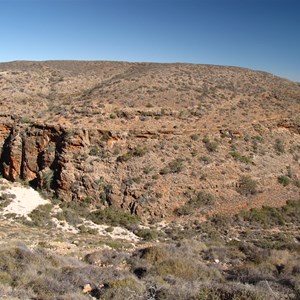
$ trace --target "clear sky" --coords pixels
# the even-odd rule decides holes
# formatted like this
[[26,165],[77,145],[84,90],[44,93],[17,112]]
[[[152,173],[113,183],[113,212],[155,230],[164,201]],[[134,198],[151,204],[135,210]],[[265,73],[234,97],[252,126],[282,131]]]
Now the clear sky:
[[184,62],[241,66],[265,71],[300,82],[300,0],[0,0],[0,61],[27,60],[70,60],[108,60],[148,62]]

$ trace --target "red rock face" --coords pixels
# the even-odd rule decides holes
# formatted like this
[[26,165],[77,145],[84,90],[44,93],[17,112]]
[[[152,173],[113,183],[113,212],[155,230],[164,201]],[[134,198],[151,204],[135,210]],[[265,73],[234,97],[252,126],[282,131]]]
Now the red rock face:
[[9,156],[9,162],[8,160],[6,164],[4,164],[4,176],[8,178],[10,180],[14,181],[19,178],[20,178],[22,170],[21,171],[22,159],[22,140],[19,134],[18,130],[13,130],[13,131],[10,137],[9,147],[7,155]]
[[[21,179],[49,192],[65,201],[90,201],[97,207],[111,206],[122,208],[146,218],[160,219],[172,217],[175,211],[200,191],[212,194],[215,199],[214,205],[204,206],[199,210],[202,216],[219,212],[228,213],[267,204],[276,206],[297,195],[299,189],[291,185],[284,189],[277,181],[277,176],[298,157],[291,150],[279,156],[272,147],[275,137],[284,139],[284,144],[297,146],[300,142],[299,134],[279,129],[278,133],[265,127],[260,126],[258,130],[265,140],[258,145],[253,145],[253,140],[245,139],[245,132],[241,131],[236,135],[224,136],[223,130],[204,140],[181,133],[154,133],[141,136],[141,132],[105,132],[95,129],[86,130],[78,129],[71,132],[60,128],[48,126],[16,124],[12,126],[2,126],[2,145],[1,168],[3,176],[13,181]],[[255,195],[242,195],[237,192],[240,178],[246,171],[248,175],[257,181],[259,192]],[[245,154],[249,147],[255,147],[256,154],[244,161],[242,156],[236,155],[231,157],[233,143]],[[212,153],[206,148],[209,139],[218,141],[219,149]],[[300,177],[299,163],[291,166],[292,178]],[[247,135],[255,137],[259,134],[254,127],[251,132],[247,129]],[[197,148],[197,156],[190,152]]]
[[1,148],[2,148],[5,141],[9,135],[11,130],[11,128],[10,127],[6,125],[0,124],[0,142]]

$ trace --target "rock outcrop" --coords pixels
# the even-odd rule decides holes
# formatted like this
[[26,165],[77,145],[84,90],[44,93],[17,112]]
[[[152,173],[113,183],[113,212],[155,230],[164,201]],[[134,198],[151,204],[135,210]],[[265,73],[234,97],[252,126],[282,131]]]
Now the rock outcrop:
[[[230,135],[224,137],[224,130],[213,138],[219,141],[219,149],[215,152],[206,149],[206,144],[192,135],[169,133],[158,133],[144,134],[130,131],[125,134],[94,129],[85,130],[79,129],[67,130],[61,127],[32,124],[12,124],[0,127],[2,151],[0,163],[2,176],[12,181],[19,180],[28,182],[34,187],[48,191],[51,195],[67,201],[87,201],[96,207],[115,206],[143,216],[160,218],[170,215],[179,206],[189,199],[191,193],[205,190],[218,199],[216,209],[223,211],[233,210],[275,202],[281,203],[297,193],[297,187],[284,192],[277,182],[277,177],[285,171],[297,157],[296,153],[282,154],[277,157],[276,148],[268,154],[255,153],[247,160],[236,160],[228,155],[233,145],[239,145],[240,149],[253,146],[254,140],[245,141],[245,134],[238,137]],[[245,172],[256,178],[259,183],[260,193],[251,197],[252,204],[247,197],[238,194],[239,179]],[[299,134],[287,132],[289,139],[284,143],[299,145]],[[299,177],[299,161],[292,166],[294,179]],[[264,140],[269,140],[275,134],[265,128]],[[270,199],[266,199],[272,185],[277,192]],[[265,151],[265,145],[255,145],[261,149],[256,151]],[[175,145],[185,148],[179,151]],[[171,159],[179,156],[183,159]],[[198,151],[196,158],[193,151]],[[254,129],[251,135],[255,137]],[[209,207],[206,213],[213,209]]]

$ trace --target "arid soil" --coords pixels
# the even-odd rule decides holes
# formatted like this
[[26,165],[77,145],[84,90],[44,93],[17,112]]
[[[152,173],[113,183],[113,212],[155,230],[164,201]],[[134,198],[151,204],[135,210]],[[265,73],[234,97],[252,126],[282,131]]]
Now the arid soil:
[[138,215],[143,219],[154,221],[191,218],[201,220],[215,213],[234,213],[240,210],[264,205],[281,206],[289,199],[299,199],[300,156],[300,86],[294,82],[263,72],[240,68],[207,65],[65,61],[17,62],[0,64],[0,146],[2,150],[0,168],[2,175],[9,180],[22,180],[64,201],[87,201],[93,208],[117,207]]
[[300,299],[300,198],[300,84],[266,73],[241,68],[204,65],[68,61],[24,62],[0,63],[0,174],[0,226],[0,299],[49,299],[166,300],[227,300]]

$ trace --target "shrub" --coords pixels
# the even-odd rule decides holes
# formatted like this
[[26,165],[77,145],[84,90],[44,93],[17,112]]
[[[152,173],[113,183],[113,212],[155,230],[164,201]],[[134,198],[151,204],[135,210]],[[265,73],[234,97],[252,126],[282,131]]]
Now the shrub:
[[1,195],[0,193],[0,208],[3,208],[9,205],[16,196],[13,194],[5,193],[3,191]]
[[141,237],[143,240],[147,241],[156,240],[158,238],[158,234],[156,230],[149,229],[145,228],[147,229],[138,229],[138,230],[134,232],[137,236]]
[[119,225],[128,226],[131,224],[135,224],[139,222],[139,218],[135,215],[129,213],[125,211],[120,209],[115,209],[110,207],[103,210],[99,209],[91,212],[88,216],[88,218],[92,221],[97,224],[108,224],[114,226]]
[[262,300],[266,299],[266,295],[263,292],[259,291],[252,290],[247,286],[243,287],[242,285],[237,288],[228,286],[224,287],[215,287],[211,286],[207,287],[203,287],[197,294],[196,300],[225,300],[227,299],[236,300],[244,299],[247,300]]
[[239,187],[237,189],[238,192],[243,195],[247,195],[246,196],[250,194],[252,195],[257,193],[256,187],[257,189],[257,184],[255,180],[248,176],[242,176],[240,179],[239,183]]
[[124,258],[128,256],[128,254],[122,251],[113,250],[104,248],[104,249],[93,252],[88,254],[84,257],[84,261],[90,264],[95,265],[105,266],[110,265],[118,266],[119,265],[124,261]]
[[199,138],[199,134],[193,134],[192,133],[191,138],[193,141],[197,141]]
[[212,194],[203,192],[199,192],[194,196],[183,206],[177,209],[176,212],[179,215],[188,215],[194,212],[195,210],[204,206],[206,206],[214,204],[214,197]]
[[209,164],[211,160],[210,159],[209,157],[205,156],[201,156],[199,159],[199,161],[204,163],[205,164]]
[[252,162],[250,158],[246,156],[242,155],[239,153],[235,151],[233,151],[229,153],[233,158],[243,163],[244,163],[248,164]]
[[46,169],[48,170],[44,170],[41,177],[41,182],[42,180],[41,187],[43,189],[50,190],[53,184],[54,176],[54,171],[50,169]]
[[102,203],[105,204],[111,205],[109,204],[111,204],[111,200],[112,186],[111,184],[108,184],[104,186],[101,186],[100,198]]
[[284,186],[286,186],[290,184],[291,180],[291,178],[287,176],[283,175],[282,175],[278,177],[278,182]]
[[300,180],[299,179],[295,179],[297,180],[294,180],[294,184],[296,187],[300,188]]
[[130,150],[132,154],[132,156],[139,157],[141,157],[145,155],[147,150],[145,149],[147,148],[140,147],[136,147],[134,148],[131,150]]
[[96,299],[112,299],[116,300],[133,299],[143,299],[143,295],[145,291],[145,287],[142,282],[138,281],[135,277],[130,277],[126,278],[117,280],[113,280],[109,282],[107,288],[102,292],[101,297]]
[[[105,275],[109,279],[110,273],[98,270],[91,265],[85,264],[74,258],[70,257],[65,257],[49,253],[41,249],[33,250],[28,249],[25,245],[17,245],[19,246],[2,247],[0,250],[0,277],[4,283],[10,284],[14,288],[15,294],[19,293],[18,299],[41,299],[45,300],[56,299],[86,299],[81,296],[82,290],[82,286],[88,282],[99,282]],[[29,291],[28,295],[20,293],[23,289]],[[12,295],[6,299],[17,299]],[[0,294],[1,292],[1,284],[0,286]]]
[[53,205],[51,204],[44,204],[46,205],[41,205],[39,206],[31,212],[28,216],[30,217],[31,221],[29,224],[34,226],[41,227],[48,227],[53,225],[53,223],[51,219],[51,211],[53,207]]
[[180,278],[188,280],[198,278],[198,272],[199,270],[197,265],[193,264],[193,262],[183,257],[182,258],[176,257],[167,257],[166,259],[161,262],[161,263],[156,265],[155,272],[157,274],[163,277],[170,275]]
[[100,152],[100,150],[98,146],[96,145],[92,145],[94,146],[91,146],[89,153],[89,155],[93,156],[97,156]]
[[[89,153],[89,155],[93,156],[97,156],[103,158],[107,158],[109,154],[106,150],[96,145],[92,145],[94,146],[91,146]],[[75,157],[76,159],[76,156]]]
[[218,145],[218,143],[214,141],[210,141],[209,138],[206,137],[202,140],[205,144],[206,148],[209,152],[213,152],[217,151]]
[[266,206],[265,206],[260,209],[258,209],[254,208],[249,211],[241,213],[242,218],[252,224],[269,225],[284,225],[285,223],[285,218],[283,213],[278,209],[272,207]]
[[21,123],[31,123],[31,121],[29,117],[22,117],[20,120]]
[[166,167],[159,171],[161,175],[171,173],[179,173],[183,170],[184,164],[183,165],[184,160],[179,158],[176,159],[170,162],[169,163]]
[[[85,200],[81,201],[72,201],[68,202],[64,201],[59,204],[59,205],[62,210],[62,212],[60,212],[56,215],[63,219],[64,220],[68,219],[68,217],[72,218],[73,215],[75,220],[79,218],[79,217],[83,217],[85,218],[88,216],[89,212],[89,207],[91,203],[89,199],[92,199],[87,197]],[[74,224],[78,223],[77,220]]]
[[283,141],[280,139],[276,139],[275,141],[274,148],[277,153],[277,154],[281,154],[285,152],[285,149]]
[[154,246],[146,248],[139,250],[138,256],[144,261],[143,265],[149,267],[149,273],[157,275],[164,278],[167,276],[171,276],[175,278],[187,280],[205,280],[206,282],[211,280],[214,278],[216,279],[222,277],[214,268],[210,269],[204,265],[199,261],[199,257],[195,257],[193,250],[189,247],[184,244],[181,246],[180,244],[176,246],[172,245],[166,245]]
[[98,231],[96,228],[92,228],[84,225],[81,225],[77,227],[80,233],[84,234],[88,233],[87,234],[95,235],[99,232]]
[[77,212],[74,210],[70,208],[65,207],[62,211],[57,213],[56,218],[57,216],[57,219],[66,221],[68,223],[71,225],[77,225],[81,223],[82,223],[82,221]]
[[136,147],[130,150],[126,153],[122,155],[117,158],[117,161],[121,162],[125,162],[129,160],[134,157],[141,157],[145,155],[147,151],[145,148],[141,147]]

